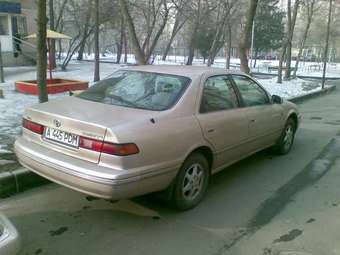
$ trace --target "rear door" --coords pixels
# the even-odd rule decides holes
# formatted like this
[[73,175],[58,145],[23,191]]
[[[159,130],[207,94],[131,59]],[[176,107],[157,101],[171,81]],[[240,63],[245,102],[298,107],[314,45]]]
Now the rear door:
[[270,97],[266,91],[254,80],[247,76],[241,75],[231,75],[240,95],[243,107],[247,118],[249,130],[249,134],[250,150],[256,150],[273,144],[277,138],[277,136],[281,131],[282,128],[283,112],[282,106],[276,104],[272,104]]
[[228,75],[217,75],[208,77],[204,82],[200,103],[200,108],[197,117],[201,126],[203,134],[208,141],[212,144],[215,149],[216,154],[215,167],[218,167],[235,161],[243,153],[242,144],[247,140],[248,132],[248,124],[247,119],[242,108],[240,108],[239,101],[231,80]]

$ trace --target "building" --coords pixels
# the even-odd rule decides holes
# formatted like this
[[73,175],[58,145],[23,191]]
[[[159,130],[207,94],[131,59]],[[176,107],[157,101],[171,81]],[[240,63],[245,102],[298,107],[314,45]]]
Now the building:
[[35,63],[35,55],[36,49],[34,45],[21,40],[26,36],[36,31],[36,24],[35,20],[36,16],[35,0],[8,0],[4,1],[0,0],[0,35],[1,49],[3,57],[4,66],[10,66],[29,65]]

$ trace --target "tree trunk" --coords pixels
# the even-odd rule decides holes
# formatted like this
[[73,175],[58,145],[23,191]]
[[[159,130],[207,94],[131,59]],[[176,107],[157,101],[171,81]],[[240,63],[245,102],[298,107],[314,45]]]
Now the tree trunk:
[[128,46],[126,33],[124,30],[124,41],[123,39],[124,43],[124,63],[127,64],[128,58]]
[[169,40],[166,47],[162,57],[162,60],[165,61],[168,54],[170,50],[172,44],[176,35],[176,33],[174,33],[174,29]]
[[61,40],[58,40],[59,50],[58,55],[58,59],[61,60],[62,54],[62,49],[63,51],[62,47],[62,43]]
[[37,79],[39,95],[39,102],[42,103],[48,101],[47,86],[47,79],[46,75],[47,67],[47,57],[46,34],[47,25],[46,6],[46,0],[38,0],[37,3],[38,3],[37,26]]
[[122,18],[121,22],[120,31],[120,35],[119,42],[116,43],[117,50],[116,59],[116,64],[119,64],[120,63],[123,50],[124,38],[124,32],[125,28],[124,21]]
[[230,69],[231,50],[232,46],[231,44],[232,44],[231,26],[230,22],[228,22],[227,27],[227,39],[226,56],[226,69]]
[[285,55],[286,63],[286,67],[284,75],[284,77],[286,80],[290,78],[291,66],[292,50],[292,42],[290,41],[287,46],[286,51],[286,57]]
[[331,0],[329,0],[329,7],[328,16],[327,29],[325,46],[323,60],[323,68],[322,85],[322,89],[324,89],[325,85],[326,76],[326,72],[328,57],[329,46],[330,28],[332,12],[332,7],[333,1]]
[[143,65],[147,64],[147,60],[138,40],[136,32],[131,15],[130,15],[126,1],[127,0],[119,0],[120,5],[122,13],[123,13],[125,21],[126,21],[129,33],[132,46],[132,49],[136,58],[137,64],[142,65]]
[[83,60],[86,43],[86,41],[84,41],[80,46],[78,53],[77,60],[79,61]]
[[95,0],[95,31],[94,38],[95,50],[94,48],[95,54],[95,63],[94,78],[94,82],[99,81],[100,79],[100,62],[99,56],[100,58],[99,39],[99,0]]
[[188,57],[186,65],[192,65],[194,57],[195,52],[195,48],[194,43],[195,45],[196,36],[199,26],[199,22],[197,21],[195,25],[194,29],[191,35],[189,46],[189,50]]
[[194,57],[194,50],[195,50],[192,44],[191,46],[190,44],[188,57],[186,65],[192,65]]
[[258,1],[259,0],[250,0],[250,6],[248,12],[245,26],[243,31],[241,37],[239,45],[239,51],[241,66],[241,71],[242,71],[248,74],[250,73],[250,69],[248,65],[247,51],[248,45],[249,40],[250,40],[253,23],[256,12]]
[[286,49],[285,45],[284,45],[281,51],[281,53],[279,59],[278,75],[277,83],[282,84],[282,74],[283,62],[285,57]]
[[302,54],[309,31],[311,24],[314,12],[314,10],[315,0],[312,0],[312,1],[309,6],[309,3],[306,4],[308,4],[307,9],[308,7],[308,14],[306,26],[301,41],[298,54],[296,61],[294,70],[293,74],[293,78],[295,79],[297,75],[297,71],[299,66],[299,64]]
[[[53,39],[52,38],[50,47],[51,46],[49,50],[49,54],[51,55],[50,60],[51,61],[50,65],[53,69],[56,68],[56,41]],[[49,0],[49,16],[50,28],[53,32],[55,29],[55,20],[54,9],[53,0]]]
[[256,68],[258,53],[259,49],[256,48],[255,51],[254,63],[253,68]]

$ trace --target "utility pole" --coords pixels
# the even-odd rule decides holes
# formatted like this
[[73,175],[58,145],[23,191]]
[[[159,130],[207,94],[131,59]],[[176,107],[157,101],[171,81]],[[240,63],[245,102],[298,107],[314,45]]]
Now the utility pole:
[[332,9],[333,0],[329,0],[329,7],[328,18],[327,27],[326,42],[324,51],[323,62],[323,69],[322,84],[322,88],[323,90],[325,86],[326,72],[328,57],[329,46],[330,28],[331,21]]
[[0,42],[0,79],[1,83],[4,83],[5,82],[4,77],[3,62],[2,54],[1,41]]

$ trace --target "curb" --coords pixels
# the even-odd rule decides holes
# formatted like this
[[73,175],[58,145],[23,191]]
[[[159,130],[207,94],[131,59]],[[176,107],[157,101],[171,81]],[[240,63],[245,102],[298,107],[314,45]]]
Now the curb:
[[288,98],[287,100],[297,104],[300,103],[304,102],[304,101],[318,96],[325,95],[335,90],[336,89],[336,85],[332,85],[322,90],[317,91],[307,94],[295,97]]
[[48,179],[43,178],[29,170],[21,167],[15,170],[9,171],[5,171],[0,173],[0,198],[5,198],[32,188],[49,183]]

